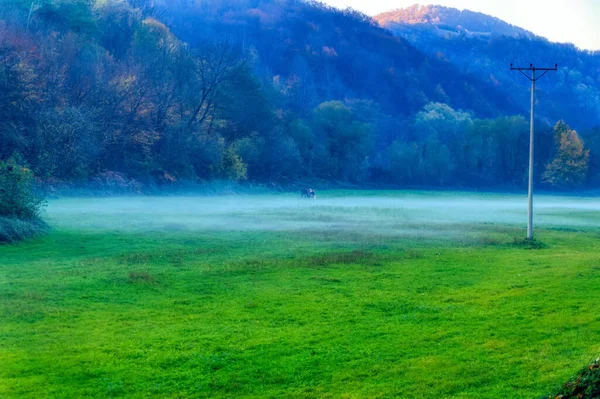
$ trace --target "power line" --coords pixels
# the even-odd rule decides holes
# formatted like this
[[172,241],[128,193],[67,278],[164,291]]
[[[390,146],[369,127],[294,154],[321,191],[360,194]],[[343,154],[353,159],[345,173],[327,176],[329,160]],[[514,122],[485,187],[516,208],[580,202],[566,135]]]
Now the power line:
[[[531,81],[531,100],[530,123],[530,143],[529,166],[528,200],[528,223],[527,240],[533,240],[533,191],[534,175],[533,171],[534,167],[534,121],[535,99],[535,83],[549,72],[552,71],[557,71],[558,67],[557,63],[553,68],[537,68],[532,64],[527,68],[517,68],[513,67],[513,64],[510,64],[511,71],[518,71]],[[542,75],[536,76],[536,71],[542,71]],[[525,72],[531,72],[531,75]]]

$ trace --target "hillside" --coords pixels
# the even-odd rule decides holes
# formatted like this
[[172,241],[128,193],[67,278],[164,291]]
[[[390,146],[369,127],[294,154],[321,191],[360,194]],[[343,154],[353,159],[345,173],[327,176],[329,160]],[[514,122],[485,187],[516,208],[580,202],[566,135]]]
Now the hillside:
[[412,7],[375,16],[376,21],[427,54],[448,61],[470,76],[479,77],[501,92],[511,96],[525,109],[529,100],[527,91],[528,83],[522,76],[509,70],[509,64],[528,65],[532,63],[541,66],[559,64],[559,71],[539,83],[539,116],[550,123],[559,119],[566,119],[579,128],[591,127],[600,124],[600,54],[579,50],[574,45],[553,43],[517,27],[512,26],[496,18],[482,14],[437,6]]
[[472,36],[505,36],[517,38],[534,38],[533,33],[509,24],[497,18],[476,12],[432,5],[428,6],[415,5],[402,9],[394,10],[377,15],[375,19],[379,24],[406,35],[424,30],[447,38],[451,38],[459,35]]
[[159,13],[173,31],[185,41],[192,44],[218,38],[223,38],[255,53],[259,69],[258,73],[262,78],[275,79],[281,84],[293,84],[303,86],[304,96],[298,100],[297,111],[303,112],[326,100],[350,98],[375,100],[385,112],[400,115],[412,115],[429,102],[444,102],[457,109],[468,109],[480,116],[493,116],[518,111],[510,96],[500,96],[475,76],[466,76],[446,62],[427,56],[402,39],[379,27],[367,16],[351,10],[342,11],[316,3],[294,0],[208,0],[200,3],[192,3],[185,1],[170,1],[161,8]]
[[[528,105],[520,106],[503,84],[464,70],[442,57],[427,54],[360,13],[297,0],[207,0],[202,2],[137,0],[82,1],[46,0],[33,3],[23,0],[0,3],[0,163],[22,164],[46,185],[82,185],[137,192],[150,188],[218,180],[255,182],[285,187],[313,182],[370,186],[523,187],[527,160],[527,123],[522,116]],[[542,182],[544,170],[556,152],[551,126],[556,123],[551,114],[539,128],[537,181]],[[588,173],[587,157],[576,179],[577,185],[591,185],[593,173],[600,165],[592,155],[600,152],[600,144],[590,140],[592,156]],[[563,127],[577,145],[579,137]],[[579,120],[569,113],[567,122]],[[554,102],[559,112],[562,103]]]

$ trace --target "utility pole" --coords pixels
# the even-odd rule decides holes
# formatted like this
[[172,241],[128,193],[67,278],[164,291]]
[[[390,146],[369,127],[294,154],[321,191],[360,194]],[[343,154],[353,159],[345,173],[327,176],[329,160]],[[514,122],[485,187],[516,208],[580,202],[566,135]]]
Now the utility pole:
[[26,32],[27,30],[28,32],[31,19],[34,9],[35,4],[35,0],[31,2],[31,4],[27,20]]
[[[531,100],[530,123],[530,143],[529,166],[528,200],[528,221],[527,240],[533,240],[533,206],[534,162],[534,122],[535,100],[535,87],[536,81],[540,79],[550,71],[555,71],[559,68],[557,64],[552,68],[537,68],[532,64],[527,68],[517,68],[513,67],[513,64],[510,64],[511,71],[518,71],[531,81]],[[536,71],[542,71],[542,75],[536,76]],[[530,75],[524,71],[532,72]]]

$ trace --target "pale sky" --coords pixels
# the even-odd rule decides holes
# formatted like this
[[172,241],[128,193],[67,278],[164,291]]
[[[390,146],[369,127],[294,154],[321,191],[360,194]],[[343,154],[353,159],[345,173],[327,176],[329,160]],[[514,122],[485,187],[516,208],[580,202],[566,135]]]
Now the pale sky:
[[432,0],[428,1],[412,0],[322,0],[328,4],[341,8],[351,7],[370,15],[416,4],[437,4],[445,6],[481,12],[494,16],[556,42],[566,42],[573,43],[582,49],[600,50],[600,0],[452,0]]

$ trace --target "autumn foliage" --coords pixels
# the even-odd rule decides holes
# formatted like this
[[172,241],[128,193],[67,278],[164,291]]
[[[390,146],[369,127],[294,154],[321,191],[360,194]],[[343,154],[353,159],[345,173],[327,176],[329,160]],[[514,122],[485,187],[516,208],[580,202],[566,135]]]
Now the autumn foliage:
[[[522,187],[526,182],[528,125],[518,114],[516,105],[480,81],[457,71],[444,61],[429,57],[375,24],[369,17],[351,10],[339,11],[317,3],[294,0],[208,0],[203,2],[134,0],[124,1],[16,0],[0,4],[0,161],[21,158],[38,180],[48,185],[73,184],[100,186],[138,192],[150,187],[221,180],[281,185],[307,180],[348,184],[441,187]],[[586,175],[595,176],[600,165],[592,156],[600,151],[600,141],[588,139],[590,156],[577,137],[567,133],[555,160],[552,133],[547,127],[537,131],[536,171],[551,163],[544,177],[549,184],[564,187],[586,184]]]
[[562,121],[555,126],[555,141],[558,148],[555,156],[551,163],[547,165],[546,170],[543,176],[545,182],[555,186],[568,187],[580,187],[586,184],[588,173],[589,150],[585,149],[583,142],[575,130],[573,130],[565,123]]

